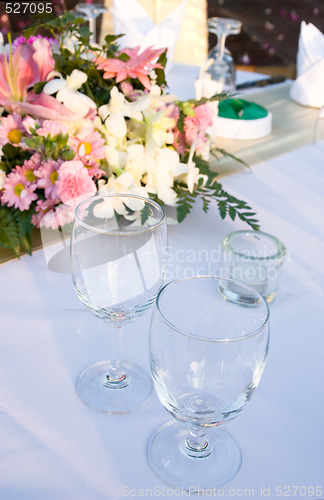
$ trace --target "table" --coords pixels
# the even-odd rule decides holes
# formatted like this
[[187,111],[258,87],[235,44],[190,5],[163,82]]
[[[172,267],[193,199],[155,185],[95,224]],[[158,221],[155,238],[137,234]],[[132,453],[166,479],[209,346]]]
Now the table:
[[[181,496],[181,491],[172,491],[155,477],[145,456],[149,439],[158,427],[170,419],[155,394],[143,408],[129,415],[108,415],[89,409],[76,395],[75,380],[84,368],[108,355],[107,326],[87,312],[77,298],[69,275],[48,270],[43,252],[39,250],[29,256],[0,265],[1,293],[0,374],[0,422],[2,433],[0,452],[0,500],[120,500],[124,498],[160,497],[172,498]],[[243,453],[243,466],[237,478],[220,495],[235,498],[324,498],[324,464],[323,441],[324,320],[323,311],[324,287],[324,201],[323,182],[324,148],[310,144],[222,179],[223,186],[232,193],[250,203],[257,213],[263,230],[274,234],[285,242],[288,252],[276,300],[271,306],[271,342],[268,362],[258,390],[243,412],[226,427],[238,441]],[[217,274],[220,241],[228,232],[246,227],[241,221],[221,220],[214,205],[205,215],[198,202],[192,213],[181,225],[169,227],[169,266],[167,279],[196,274]],[[151,310],[124,329],[124,357],[149,369],[147,343]]]

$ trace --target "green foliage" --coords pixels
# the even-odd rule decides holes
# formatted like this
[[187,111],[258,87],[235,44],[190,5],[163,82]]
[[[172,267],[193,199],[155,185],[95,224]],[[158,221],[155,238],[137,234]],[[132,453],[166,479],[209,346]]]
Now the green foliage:
[[144,207],[141,212],[141,224],[144,225],[145,223],[152,214],[152,211],[150,205],[147,203],[145,203]]
[[38,136],[35,131],[31,130],[32,133],[34,134],[32,138],[25,138],[25,143],[35,152],[39,152],[44,159],[51,159],[55,160],[62,159],[65,161],[74,159],[75,153],[67,144],[69,136],[66,134],[61,133],[55,136],[51,136],[49,133],[46,137],[44,136]]
[[234,221],[237,217],[249,225],[253,230],[259,230],[260,226],[257,218],[255,218],[256,213],[252,211],[252,208],[244,201],[240,200],[226,192],[220,183],[216,181],[218,173],[211,171],[208,162],[198,157],[194,157],[194,161],[199,169],[200,174],[207,177],[206,182],[201,178],[198,183],[193,192],[191,193],[185,184],[178,183],[175,188],[178,197],[177,208],[177,218],[178,222],[182,222],[191,211],[197,198],[201,199],[204,212],[207,213],[212,202],[217,206],[221,218],[224,219],[228,216]]
[[22,251],[26,251],[28,254],[32,254],[32,246],[31,237],[34,225],[33,227],[31,220],[33,212],[32,207],[27,211],[22,212],[19,210],[11,207],[1,206],[0,209],[0,247],[11,250],[15,257],[20,257]]
[[11,171],[14,167],[22,165],[26,159],[30,158],[30,154],[26,151],[20,150],[22,148],[16,147],[9,143],[8,143],[3,146],[2,151],[1,166],[0,164],[1,169],[5,171],[6,173]]

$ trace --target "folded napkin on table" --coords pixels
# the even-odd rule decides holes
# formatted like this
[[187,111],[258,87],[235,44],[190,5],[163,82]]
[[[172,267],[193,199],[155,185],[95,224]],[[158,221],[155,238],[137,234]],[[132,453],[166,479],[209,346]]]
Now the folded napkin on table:
[[299,40],[297,58],[297,77],[292,86],[290,92],[290,97],[298,103],[309,107],[320,108],[324,107],[324,35],[311,23],[307,24],[302,20]]
[[143,49],[152,45],[156,48],[168,47],[168,61],[200,66],[207,56],[208,44],[207,17],[207,0],[104,0],[105,4],[110,11],[103,16],[101,34],[101,42],[107,33],[126,34],[117,41],[123,47],[141,46]]
[[132,47],[139,46],[143,49],[153,46],[157,49],[166,47],[168,50],[168,65],[172,59],[183,19],[186,2],[182,1],[170,14],[157,24],[151,19],[142,5],[135,0],[118,0],[114,5],[111,11],[113,18],[115,33],[125,33],[125,36],[119,40],[119,44],[123,47]]

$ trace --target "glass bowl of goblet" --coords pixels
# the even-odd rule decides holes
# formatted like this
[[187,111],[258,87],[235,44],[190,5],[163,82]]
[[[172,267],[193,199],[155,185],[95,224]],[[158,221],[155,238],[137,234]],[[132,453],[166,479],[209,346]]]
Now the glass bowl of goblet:
[[153,303],[163,283],[165,271],[165,248],[167,244],[167,235],[164,211],[157,203],[146,198],[124,194],[115,195],[98,195],[87,199],[80,203],[77,209],[71,237],[71,265],[74,288],[79,298],[91,313],[109,325],[110,339],[109,359],[94,364],[83,371],[77,382],[77,390],[82,400],[92,408],[109,413],[121,413],[133,410],[143,405],[150,396],[152,389],[151,377],[147,371],[137,364],[121,360],[121,336],[123,327],[143,314]]
[[235,478],[241,467],[241,451],[234,438],[222,426],[237,416],[251,398],[259,383],[267,358],[269,342],[269,309],[267,303],[257,291],[240,282],[235,283],[236,287],[255,295],[255,300],[249,304],[227,301],[220,289],[225,279],[209,276],[196,276],[168,283],[159,292],[152,317],[150,332],[150,363],[156,393],[166,410],[175,418],[160,428],[150,441],[148,452],[149,461],[154,472],[169,486],[195,492],[223,487]]

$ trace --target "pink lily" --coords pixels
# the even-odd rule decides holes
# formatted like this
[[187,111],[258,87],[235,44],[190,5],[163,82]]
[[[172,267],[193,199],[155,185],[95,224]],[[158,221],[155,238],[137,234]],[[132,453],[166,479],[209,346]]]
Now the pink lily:
[[36,39],[32,44],[24,43],[18,46],[15,50],[10,52],[9,59],[4,55],[0,55],[0,105],[4,106],[8,111],[13,111],[24,114],[32,114],[39,117],[56,120],[69,119],[75,119],[79,116],[69,111],[66,107],[54,98],[43,93],[36,95],[29,89],[36,83],[46,80],[50,72],[54,70],[55,62],[52,56],[50,44],[45,38],[40,39]]
[[49,72],[53,70],[55,63],[53,59],[49,42],[45,39],[36,39],[32,45],[25,43],[20,45],[14,52],[10,52],[9,61],[5,55],[0,56],[0,105],[10,108],[12,103],[28,100],[28,89],[37,82],[45,80]]

